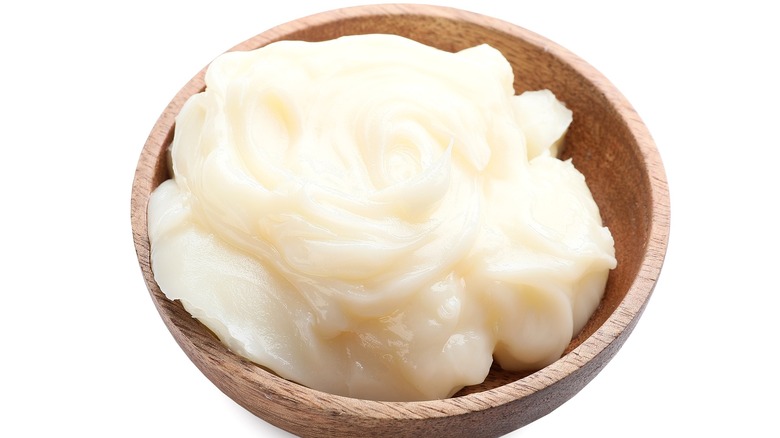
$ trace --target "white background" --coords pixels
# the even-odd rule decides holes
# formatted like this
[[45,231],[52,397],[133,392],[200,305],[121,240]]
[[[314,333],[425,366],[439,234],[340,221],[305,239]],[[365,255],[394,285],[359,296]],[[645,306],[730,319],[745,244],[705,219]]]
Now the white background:
[[[279,437],[288,435],[247,413],[215,388],[186,358],[160,320],[145,287],[135,258],[130,229],[130,188],[139,153],[157,117],[179,88],[216,55],[261,31],[296,18],[359,2],[223,1],[151,2],[6,2],[0,8],[0,230],[1,267],[0,436],[182,436]],[[667,171],[672,203],[672,231],[666,262],[652,300],[632,336],[608,367],[576,397],[548,416],[516,432],[511,437],[687,435],[777,436],[779,377],[775,360],[780,303],[778,215],[778,124],[780,99],[777,14],[756,2],[713,3],[653,2],[500,2],[484,1],[448,1],[449,5],[500,18],[540,34],[568,48],[605,74],[636,108],[655,138]]]

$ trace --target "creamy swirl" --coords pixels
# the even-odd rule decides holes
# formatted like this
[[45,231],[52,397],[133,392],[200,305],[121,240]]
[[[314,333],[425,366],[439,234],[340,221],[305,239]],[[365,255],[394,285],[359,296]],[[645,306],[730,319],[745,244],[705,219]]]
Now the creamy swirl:
[[581,174],[568,162],[555,158],[557,148],[571,120],[571,113],[547,90],[514,96],[512,68],[499,52],[485,45],[450,54],[394,35],[364,35],[317,43],[283,41],[254,51],[226,53],[213,61],[206,75],[206,91],[190,98],[180,112],[170,153],[174,177],[155,190],[148,208],[154,278],[169,298],[178,299],[234,351],[299,383],[336,394],[380,400],[415,400],[447,397],[464,386],[483,381],[494,357],[502,367],[517,370],[539,368],[556,360],[599,303],[609,269],[615,266],[613,243]]

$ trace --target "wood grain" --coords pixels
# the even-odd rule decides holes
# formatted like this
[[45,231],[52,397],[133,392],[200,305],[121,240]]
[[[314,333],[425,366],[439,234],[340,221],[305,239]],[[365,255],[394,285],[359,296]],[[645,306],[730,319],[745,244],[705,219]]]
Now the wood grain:
[[496,19],[450,8],[415,5],[377,5],[338,10],[307,17],[271,29],[230,49],[247,51],[281,39],[320,41],[351,34],[396,33],[451,52],[486,42],[504,53],[515,70],[515,91],[549,88],[575,113],[564,153],[584,175],[615,239],[618,267],[611,273],[603,301],[581,333],[575,337],[560,360],[531,375],[511,373],[494,367],[484,384],[466,388],[451,399],[422,402],[378,402],[341,397],[312,390],[281,378],[231,353],[202,325],[192,318],[179,303],[167,300],[155,282],[151,268],[146,213],[148,197],[154,188],[169,177],[164,156],[173,134],[175,116],[188,97],[204,89],[204,69],[182,88],[163,112],[142,150],[132,187],[131,220],[138,260],[154,304],[177,342],[195,364],[217,387],[245,408],[273,424],[301,436],[449,436],[453,437],[500,436],[546,415],[577,393],[603,368],[629,336],[654,289],[665,257],[669,230],[669,196],[663,166],[650,134],[630,104],[598,71],[557,44],[524,29]]

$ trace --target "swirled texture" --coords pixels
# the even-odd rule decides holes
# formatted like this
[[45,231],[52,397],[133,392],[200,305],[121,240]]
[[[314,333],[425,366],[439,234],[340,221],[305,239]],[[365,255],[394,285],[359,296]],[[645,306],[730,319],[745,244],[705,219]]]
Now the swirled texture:
[[320,390],[353,397],[383,400],[418,400],[448,397],[464,386],[483,382],[494,359],[504,368],[516,370],[538,369],[556,360],[599,303],[609,270],[615,266],[613,243],[584,180],[570,162],[555,158],[557,148],[571,120],[571,113],[547,90],[514,96],[512,68],[499,52],[485,44],[456,53],[443,52],[397,36],[367,35],[318,43],[278,42],[255,51],[227,53],[213,61],[206,75],[206,91],[190,98],[178,116],[170,153],[174,177],[155,190],[149,204],[149,227],[154,275],[162,290],[210,328],[231,349],[289,379]]

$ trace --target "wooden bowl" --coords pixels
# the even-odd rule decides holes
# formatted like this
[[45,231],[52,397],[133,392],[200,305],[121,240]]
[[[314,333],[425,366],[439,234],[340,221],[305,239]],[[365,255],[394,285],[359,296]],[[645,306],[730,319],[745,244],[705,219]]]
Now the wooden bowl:
[[599,72],[563,48],[527,30],[499,20],[455,9],[416,5],[376,5],[338,10],[307,17],[274,28],[238,45],[231,50],[251,50],[278,40],[326,40],[349,34],[395,33],[451,52],[486,42],[502,52],[514,67],[516,92],[548,88],[575,113],[563,157],[570,158],[585,176],[606,224],[614,235],[618,265],[610,275],[603,301],[581,333],[574,338],[561,359],[531,375],[504,372],[495,366],[483,384],[465,389],[452,398],[425,402],[377,402],[337,396],[309,389],[281,378],[233,354],[177,302],[169,301],[161,292],[151,273],[146,210],[151,191],[169,177],[165,152],[173,136],[174,118],[187,98],[204,89],[204,71],[199,72],[172,100],[154,127],[141,153],[132,190],[132,227],[138,259],[153,300],[165,324],[194,364],[228,396],[256,415],[281,428],[303,436],[435,436],[466,437],[503,435],[551,412],[582,389],[616,353],[635,326],[655,286],[664,259],[669,228],[669,201],[664,169],[650,134],[628,102]]

